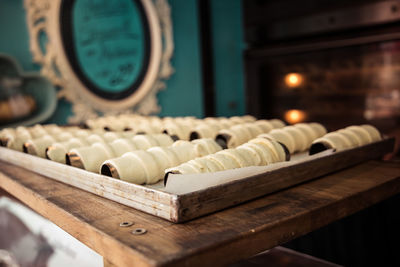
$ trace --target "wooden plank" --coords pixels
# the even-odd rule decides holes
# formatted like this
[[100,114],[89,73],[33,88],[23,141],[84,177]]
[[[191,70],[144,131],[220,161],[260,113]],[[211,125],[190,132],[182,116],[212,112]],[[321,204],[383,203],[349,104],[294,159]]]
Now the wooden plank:
[[90,172],[63,164],[27,154],[1,147],[0,148],[0,159],[21,167],[27,168],[35,172],[95,194],[96,194],[123,204],[155,215],[167,219],[172,217],[176,217],[176,209],[174,204],[176,200],[176,196],[172,194],[135,184],[130,183],[109,177]]
[[[223,211],[181,224],[175,224],[86,192],[44,177],[29,171],[0,161],[0,186],[86,244],[102,255],[116,266],[132,266],[134,262],[139,266],[189,266],[222,265],[242,259],[288,241],[385,199],[400,192],[400,164],[393,162],[370,161],[325,177],[308,182]],[[143,235],[133,235],[129,232],[136,227],[147,228],[147,233]],[[133,221],[135,225],[123,229],[118,225],[124,221]]]
[[394,139],[390,138],[377,143],[373,143],[362,147],[334,153],[328,156],[301,163],[272,171],[266,174],[261,174],[247,179],[230,182],[224,185],[210,188],[183,195],[178,195],[178,202],[179,208],[177,212],[178,217],[173,221],[182,222],[240,203],[301,183],[344,168],[352,166],[364,161],[381,157],[393,150],[394,143]]
[[228,183],[183,195],[176,195],[162,190],[129,183],[116,179],[83,170],[23,153],[0,147],[0,159],[34,171],[38,173],[120,203],[174,222],[183,222],[254,198],[292,186],[317,177],[361,162],[370,159],[378,158],[393,150],[394,138],[390,138],[361,147],[351,149],[290,166],[281,168],[267,173]]

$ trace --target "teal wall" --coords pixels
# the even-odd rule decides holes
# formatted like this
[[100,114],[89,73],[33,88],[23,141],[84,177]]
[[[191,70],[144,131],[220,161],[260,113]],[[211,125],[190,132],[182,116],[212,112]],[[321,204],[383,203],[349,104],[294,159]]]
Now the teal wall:
[[29,44],[28,33],[26,23],[25,13],[22,0],[0,0],[0,53],[5,53],[14,57],[21,65],[26,70],[39,70],[39,67],[32,62],[32,58],[29,49]]
[[204,113],[203,107],[202,84],[200,50],[200,39],[197,4],[196,0],[168,0],[171,6],[175,48],[174,55],[172,61],[172,65],[175,69],[175,73],[167,82],[167,89],[159,93],[158,97],[162,110],[160,115],[165,116],[173,116],[192,115],[202,117]]
[[242,55],[245,45],[243,41],[242,12],[241,0],[211,0],[211,14],[213,57],[215,86],[216,116],[224,116],[243,115],[245,111],[244,76]]
[[[197,0],[168,0],[171,6],[175,48],[172,64],[175,69],[175,74],[166,82],[167,88],[158,94],[158,99],[162,109],[160,116],[177,116],[190,115],[200,117],[204,115],[202,84],[201,59],[198,7]],[[213,59],[216,94],[216,116],[227,116],[244,114],[245,109],[244,104],[242,58],[243,43],[242,38],[241,13],[241,0],[211,0],[211,20],[214,55]],[[0,53],[6,53],[15,57],[25,70],[39,70],[38,66],[34,64],[30,53],[23,0],[0,0]],[[71,113],[71,105],[65,101],[61,100],[56,112],[49,122],[65,123],[67,118]]]

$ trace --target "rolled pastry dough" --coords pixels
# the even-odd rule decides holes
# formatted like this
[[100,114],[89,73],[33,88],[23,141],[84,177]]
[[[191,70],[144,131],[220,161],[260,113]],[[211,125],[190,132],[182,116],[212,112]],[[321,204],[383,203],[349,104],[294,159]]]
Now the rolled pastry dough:
[[350,126],[340,130],[326,134],[321,138],[314,141],[310,150],[310,154],[316,153],[326,148],[333,148],[338,151],[365,145],[374,142],[381,140],[381,135],[375,127],[371,125],[363,125],[359,126]]
[[[164,171],[168,168],[187,162],[201,156],[216,152],[222,149],[211,139],[200,139],[190,142],[181,140],[168,147],[154,147],[139,153],[136,151],[126,153],[120,157],[107,160],[103,163],[100,169],[103,174],[110,174],[116,178],[135,183],[145,183],[150,184],[155,183],[164,177]],[[218,165],[210,163],[202,167],[212,170],[220,169]],[[127,157],[136,161],[131,167],[126,159]],[[201,164],[201,160],[196,166],[191,168],[199,168]],[[135,168],[140,168],[140,172],[136,173]],[[147,161],[151,158],[153,159],[151,164]],[[187,170],[184,165],[183,169]]]
[[256,138],[236,148],[223,150],[216,153],[194,159],[182,164],[165,170],[165,174],[172,173],[182,174],[201,173],[214,172],[244,167],[264,165],[273,162],[283,161],[287,158],[285,152],[282,146],[276,141],[263,138]]

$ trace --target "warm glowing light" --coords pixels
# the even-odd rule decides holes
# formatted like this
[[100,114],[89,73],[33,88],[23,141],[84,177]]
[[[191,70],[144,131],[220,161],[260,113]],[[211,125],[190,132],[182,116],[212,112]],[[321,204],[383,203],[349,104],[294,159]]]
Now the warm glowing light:
[[303,82],[304,79],[302,75],[298,73],[290,73],[286,75],[285,76],[284,80],[286,85],[291,88],[299,87]]
[[300,110],[292,109],[294,110],[289,110],[285,112],[284,116],[286,121],[291,124],[293,124],[297,123],[302,122],[306,119],[307,115],[305,111]]

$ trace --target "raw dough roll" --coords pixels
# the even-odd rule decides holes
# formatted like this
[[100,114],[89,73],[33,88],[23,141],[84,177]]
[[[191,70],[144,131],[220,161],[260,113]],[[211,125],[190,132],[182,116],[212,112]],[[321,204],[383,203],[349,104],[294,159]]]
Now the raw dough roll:
[[202,170],[202,168],[200,167],[204,166],[204,168],[206,171],[207,172],[215,172],[224,170],[223,166],[219,163],[215,161],[211,160],[209,160],[205,157],[198,157],[200,158],[196,158],[188,162],[190,164],[198,165],[197,166],[201,172]]
[[215,136],[218,132],[219,129],[215,131],[215,128],[214,128],[207,124],[200,124],[202,125],[198,125],[190,134],[190,140],[193,140],[201,138],[215,138]]
[[304,132],[299,129],[299,128],[292,126],[287,126],[286,128],[285,126],[285,131],[291,135],[295,141],[295,152],[298,152],[306,150],[308,147],[309,139]]
[[345,129],[341,129],[336,132],[343,134],[342,135],[346,136],[349,141],[354,145],[353,147],[361,146],[363,142],[362,141],[359,136],[352,131],[350,131]]
[[277,162],[286,160],[286,153],[282,145],[275,141],[262,138],[256,138],[236,148],[223,150],[203,157],[199,157],[174,167],[165,170],[165,175],[168,175],[169,173],[180,174],[207,173],[239,168],[245,167],[266,165],[273,162]]
[[109,145],[114,153],[115,156],[112,157],[114,157],[121,156],[126,153],[132,151],[137,150],[141,150],[135,143],[132,139],[126,138],[119,138],[110,143],[109,144]]
[[45,153],[46,148],[52,144],[58,141],[53,138],[53,137],[49,135],[45,135],[40,138],[32,139],[26,141],[23,146],[23,151],[26,153],[44,158],[46,156]]
[[291,134],[290,134],[282,128],[283,129],[275,129],[271,130],[268,134],[262,134],[257,137],[266,138],[267,138],[275,140],[284,144],[288,149],[291,154],[292,154],[295,152],[296,148],[296,144],[295,140]]
[[223,149],[212,139],[210,138],[204,138],[202,139],[197,139],[192,141],[191,143],[195,145],[194,149],[198,157],[201,157],[206,155],[215,153]]
[[242,118],[245,122],[253,122],[257,120],[254,116],[250,115],[243,115]]
[[168,166],[175,166],[179,165],[180,161],[176,154],[175,155],[174,151],[166,147],[162,147],[156,146],[158,147],[153,147],[147,150],[149,152],[153,154],[153,155],[157,153],[162,155],[166,160],[166,161],[168,164]]
[[308,149],[312,142],[316,139],[320,137],[316,131],[308,125],[306,124],[300,123],[302,124],[294,124],[293,126],[303,132],[303,133],[306,137],[307,141],[307,145],[306,149]]
[[195,150],[195,145],[189,142],[188,143],[182,144],[178,146],[170,146],[169,149],[171,152],[175,154],[179,161],[179,163],[182,163],[194,158],[198,156],[198,155]]
[[215,154],[214,154],[206,156],[206,159],[212,161],[213,161],[220,166],[222,166],[222,170],[234,169],[235,168],[240,168],[240,166],[238,162],[234,160],[230,157],[222,153],[217,153]]
[[189,140],[190,138],[190,136],[189,129],[177,123],[173,123],[171,122],[167,124],[164,127],[163,133],[165,133],[175,138],[176,139],[185,140]]
[[352,142],[352,139],[349,139],[345,134],[338,132],[332,132],[325,135],[324,134],[324,138],[333,139],[331,140],[340,139],[340,143],[341,143],[344,149],[354,147],[355,143]]
[[[135,135],[132,139],[124,138],[119,138],[111,142],[112,143],[97,142],[88,147],[81,147],[70,150],[67,154],[66,158],[73,158],[69,160],[69,164],[76,167],[81,167],[88,171],[99,172],[102,163],[108,159],[119,157],[128,152],[136,150],[145,150],[151,147],[158,146],[166,146],[173,143],[172,139],[168,135],[162,134],[157,134],[153,135]],[[118,136],[112,136],[116,138]]]
[[251,139],[255,137],[260,134],[269,132],[272,128],[276,128],[280,127],[285,124],[282,121],[275,119],[267,121],[263,120],[257,121],[250,123],[239,124],[235,125],[228,129],[219,130],[216,140],[223,148],[234,148],[249,141]]
[[312,122],[307,124],[320,136],[320,137],[326,134],[327,132],[326,128],[321,124],[320,123]]
[[135,132],[142,134],[152,134],[161,133],[163,129],[162,130],[162,126],[157,125],[148,123],[140,123],[142,124],[132,126],[131,130],[132,129],[136,131]]
[[66,163],[66,153],[71,149],[90,145],[82,138],[73,138],[69,140],[64,142],[57,142],[50,145],[46,150],[46,157],[51,160],[54,161],[61,163]]
[[188,162],[181,164],[178,166],[172,168],[166,169],[166,176],[168,173],[181,174],[189,174],[200,173],[200,169],[194,164],[192,164]]
[[[266,120],[258,120],[253,123],[258,126],[262,129],[263,133],[267,133],[271,131],[272,129],[276,128],[270,121]],[[281,127],[276,127],[279,128]]]
[[198,139],[203,138],[210,138],[214,139],[217,135],[219,130],[228,128],[234,125],[230,124],[227,124],[227,125],[217,121],[213,121],[209,120],[209,121],[198,124],[190,134],[190,140]]
[[135,144],[138,149],[141,150],[145,150],[151,147],[159,145],[156,139],[150,135],[136,135],[132,140]]
[[32,155],[36,155],[40,157],[45,158],[46,156],[46,149],[52,144],[58,141],[65,141],[69,139],[73,138],[72,134],[68,132],[62,132],[58,134],[54,134],[53,136],[47,134],[39,138],[27,140],[24,144],[23,147],[25,153],[28,153]]
[[[204,155],[210,154],[221,149],[212,139],[198,139],[191,142],[181,140],[168,147],[154,147],[140,153],[136,153],[136,151],[126,153],[120,157],[109,159],[104,162],[101,167],[101,173],[107,175],[127,181],[140,184],[142,183],[151,184],[163,179],[165,170]],[[209,168],[214,169],[219,167],[210,163]],[[127,158],[135,162],[131,165],[128,165],[130,161]],[[151,158],[153,159],[151,164],[146,161]],[[139,168],[139,171],[138,171],[134,168]]]
[[110,170],[110,174],[115,178],[119,178],[125,181],[140,184],[144,183],[149,184],[151,183],[150,175],[157,176],[157,166],[155,160],[151,154],[146,151],[137,150],[137,151],[128,152],[121,157],[116,158],[105,161],[102,166],[101,170],[102,174],[108,174],[106,170]]
[[326,133],[326,129],[322,125],[318,123],[299,123],[292,126],[288,126],[281,128],[272,130],[267,134],[260,135],[259,137],[274,139],[285,145],[291,154],[297,152],[301,152],[307,150],[311,145],[314,140],[322,136]]
[[217,153],[228,156],[229,157],[237,163],[238,163],[239,167],[247,167],[252,165],[252,163],[251,159],[247,159],[245,156],[240,153],[241,150],[238,151],[237,149],[226,149],[219,152]]
[[364,145],[372,142],[372,138],[369,133],[365,128],[358,126],[348,126],[350,127],[346,127],[345,130],[351,131],[359,136],[361,140],[363,146]]
[[374,142],[378,141],[382,139],[381,135],[379,131],[376,127],[375,127],[371,125],[365,124],[360,126],[366,130],[369,134],[372,140],[372,142]]
[[[266,165],[262,158],[258,152],[252,147],[247,144],[249,143],[246,143],[236,148],[239,152],[240,153],[244,155],[247,159],[251,159],[253,165],[255,166]],[[264,164],[262,163],[264,162]]]
[[330,148],[333,148],[337,150],[343,150],[347,148],[348,148],[342,138],[337,135],[330,135],[332,136],[324,137],[326,136],[316,139],[310,149],[310,156],[311,155],[316,153],[311,153],[312,150],[313,152],[313,149],[316,149],[317,145],[322,145],[323,147],[322,151],[323,150]]
[[286,154],[286,152],[284,148],[281,144],[274,140],[270,140],[265,138],[255,138],[251,140],[248,142],[259,144],[270,150],[273,160],[273,162],[279,162],[284,161],[290,156]]
[[268,121],[273,125],[273,128],[280,128],[285,127],[285,123],[281,120],[277,119],[272,119]]
[[29,131],[26,130],[25,132],[21,132],[13,134],[9,133],[4,134],[1,141],[3,146],[7,147],[8,148],[22,152],[23,150],[23,144],[27,141],[32,138],[32,137],[29,132]]
[[[92,131],[78,131],[74,133],[76,137],[72,138],[68,141],[60,142],[53,143],[46,148],[46,157],[51,160],[62,163],[66,163],[66,155],[71,149],[89,146],[93,144],[98,142],[103,143],[107,141],[103,137],[103,133],[99,132],[95,134],[91,134]],[[79,160],[78,156],[75,155],[74,158],[76,160],[72,161],[78,165],[76,166],[82,166],[82,164],[78,162]],[[118,137],[114,135],[108,135],[108,140],[111,140]]]
[[91,145],[91,146],[75,148],[71,149],[67,154],[66,158],[67,164],[76,167],[84,169],[88,171],[95,172],[97,173],[99,170],[99,166],[106,160],[115,157],[115,155],[110,146],[105,143],[99,142]]
[[350,126],[340,130],[326,134],[321,138],[319,138],[313,142],[309,152],[310,155],[323,151],[327,149],[332,148],[338,151],[357,147],[372,143],[381,140],[381,135],[375,127],[371,125],[362,125],[360,126]]

